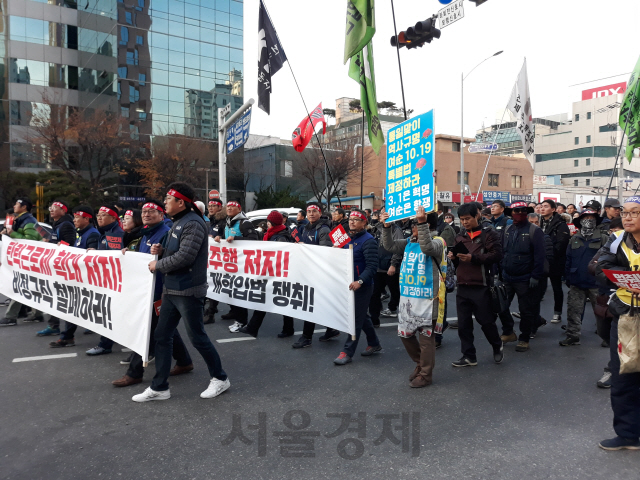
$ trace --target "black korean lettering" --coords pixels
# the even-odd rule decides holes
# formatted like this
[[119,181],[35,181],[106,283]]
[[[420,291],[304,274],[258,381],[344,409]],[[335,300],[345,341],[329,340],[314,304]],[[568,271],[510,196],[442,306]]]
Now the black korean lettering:
[[62,313],[66,314],[69,307],[69,297],[66,288],[66,286],[56,281],[54,283],[54,287],[56,291],[56,295],[57,299],[56,304],[56,309]]
[[266,292],[267,280],[257,280],[251,279],[250,282],[249,301],[257,303],[266,304]]
[[291,282],[277,281],[273,281],[273,303],[278,306],[285,307],[289,305],[289,298],[291,294]]
[[34,284],[34,289],[30,291],[32,295],[33,300],[37,303],[39,304],[42,296],[40,291],[39,288],[38,278],[34,276],[29,276],[29,281]]
[[[266,456],[267,450],[267,416],[266,412],[258,412],[258,424],[248,425],[247,428],[251,430],[257,430],[257,438],[258,456],[262,457]],[[237,439],[246,445],[251,445],[255,442],[244,434],[242,427],[242,418],[241,414],[233,414],[232,419],[232,430],[226,438],[221,441],[222,446],[226,446],[232,444]]]
[[[280,446],[280,456],[290,458],[315,458],[315,438],[320,436],[320,432],[305,430],[310,426],[311,422],[310,416],[307,412],[300,410],[293,410],[286,413],[283,418],[284,426],[293,431],[282,431],[274,432],[273,436],[278,437]],[[299,417],[301,421],[297,424],[293,422],[294,417]]]
[[[346,438],[341,440],[337,447],[337,451],[340,457],[347,460],[353,460],[359,458],[364,454],[365,448],[363,443],[360,439],[366,438],[366,412],[359,412],[354,419],[350,413],[326,413],[327,418],[340,418],[340,425],[333,433],[323,435],[327,438],[335,438],[347,432],[356,433],[358,438]],[[350,427],[354,423],[356,427]]]
[[[411,452],[413,457],[418,457],[420,453],[420,412],[413,412],[410,417],[409,412],[403,412],[402,415],[398,414],[380,414],[375,416],[376,419],[382,419],[383,423],[383,427],[382,432],[378,438],[373,442],[376,446],[382,444],[387,439],[396,445],[402,444],[402,451],[406,453]],[[392,426],[392,420],[397,420],[401,418],[401,425],[397,426]],[[397,438],[394,434],[392,430],[401,431],[401,439]]]
[[48,303],[50,308],[53,308],[53,297],[51,288],[48,280],[39,279],[40,289],[42,296],[43,302]]
[[240,276],[236,276],[234,280],[233,285],[233,298],[247,301],[248,291],[247,292],[248,285],[248,278],[246,283],[244,277]]
[[231,298],[233,293],[233,284],[235,277],[234,275],[224,274],[221,281],[222,287],[220,290],[220,293],[227,295]]

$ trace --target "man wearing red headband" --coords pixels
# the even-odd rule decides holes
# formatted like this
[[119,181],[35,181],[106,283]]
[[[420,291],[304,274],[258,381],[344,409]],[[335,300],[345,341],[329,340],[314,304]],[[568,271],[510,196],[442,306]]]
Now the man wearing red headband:
[[219,395],[230,387],[230,382],[222,367],[219,355],[204,329],[203,318],[203,309],[208,287],[207,280],[208,254],[208,234],[205,222],[193,202],[195,192],[188,184],[177,182],[170,185],[165,200],[165,210],[174,222],[164,241],[151,245],[150,254],[159,255],[159,260],[150,262],[148,269],[152,272],[158,271],[164,275],[164,281],[160,314],[155,332],[155,352],[156,372],[151,385],[142,393],[131,397],[134,402],[144,402],[170,399],[168,379],[170,375],[173,337],[180,320],[183,319],[191,342],[201,355],[207,365],[211,378],[209,386],[201,395],[202,398],[212,398]]
[[[209,200],[208,204],[209,224],[209,236],[214,238],[223,235],[226,226],[227,214],[222,202],[221,198],[214,198]],[[218,306],[219,302],[216,300],[208,299],[208,305],[205,312],[204,325],[215,323],[215,315],[218,311]]]
[[[101,235],[99,242],[98,250],[122,250],[123,244],[124,230],[120,227],[118,211],[114,205],[102,205],[97,214],[98,229]],[[92,356],[107,354],[111,353],[114,342],[106,337],[102,336],[98,345],[86,351],[86,354]]]
[[[330,224],[327,220],[322,218],[322,205],[317,202],[311,202],[307,204],[307,218],[309,222],[300,232],[300,243],[330,247],[333,246],[330,236]],[[296,349],[310,347],[312,344],[312,338],[315,328],[315,323],[304,321],[303,333],[296,343],[291,346]],[[327,328],[326,332],[318,339],[323,342],[339,336],[340,332],[334,329]]]
[[[223,238],[229,243],[242,240],[259,240],[258,235],[252,223],[247,218],[242,211],[242,206],[239,200],[231,200],[227,202],[226,209],[227,216],[224,231],[218,231],[218,235],[213,239],[217,242],[221,242]],[[247,324],[248,318],[248,310],[243,307],[239,307],[231,305],[230,310],[227,314],[220,316],[225,320],[236,320],[228,329],[234,333],[238,332],[240,328]]]

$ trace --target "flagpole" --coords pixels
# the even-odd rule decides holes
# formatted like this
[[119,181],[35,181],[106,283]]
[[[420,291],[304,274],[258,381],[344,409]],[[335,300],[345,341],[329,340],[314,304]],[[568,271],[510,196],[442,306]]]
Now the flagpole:
[[363,182],[364,162],[364,153],[365,143],[364,139],[365,119],[365,113],[363,108],[362,111],[362,135],[361,158],[361,177],[360,200],[360,208],[363,209]]
[[[333,187],[336,192],[336,197],[338,200],[339,206],[342,207],[341,200],[339,196],[339,191],[334,181],[321,143],[317,133],[314,128],[314,134],[318,143],[324,162],[326,168]],[[301,90],[291,66],[291,60],[287,57],[287,63],[290,69],[293,78],[299,93],[307,115],[307,118],[313,127],[313,123],[305,101],[302,95]],[[273,25],[273,22],[266,6],[266,4],[263,0],[262,3],[272,25]],[[329,208],[331,200],[328,189],[327,190],[327,208]],[[281,46],[282,44],[277,33],[274,26],[274,32]]]
[[[481,181],[478,189],[476,197],[476,202],[481,189],[481,187],[483,183],[488,167],[489,162],[493,152],[493,150],[492,149],[487,160]],[[497,131],[495,135],[492,143],[496,143],[497,137],[498,136],[504,121],[504,116],[508,108],[508,103],[504,111],[499,125]],[[524,148],[524,143],[523,146]]]
[[[399,53],[399,44],[396,40],[396,46],[399,71],[401,88],[403,105],[404,119],[407,120],[407,113],[405,101],[402,72],[401,69],[401,63]],[[396,24],[394,4],[393,0],[391,0],[392,15],[393,19],[394,29],[394,33],[397,40],[397,29]]]

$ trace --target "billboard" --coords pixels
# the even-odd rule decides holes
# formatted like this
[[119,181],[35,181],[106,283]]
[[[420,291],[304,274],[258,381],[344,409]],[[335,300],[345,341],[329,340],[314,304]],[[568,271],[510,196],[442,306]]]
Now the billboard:
[[582,101],[587,100],[618,94],[622,94],[626,92],[627,83],[625,82],[604,86],[590,89],[582,91]]

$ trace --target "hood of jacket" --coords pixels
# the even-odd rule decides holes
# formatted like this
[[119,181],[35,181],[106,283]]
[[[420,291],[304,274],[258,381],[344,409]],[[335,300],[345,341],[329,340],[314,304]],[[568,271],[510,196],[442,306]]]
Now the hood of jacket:
[[227,216],[225,209],[223,209],[215,214],[213,219],[218,222],[222,220],[226,220]]
[[65,214],[60,218],[53,223],[52,226],[54,229],[61,224],[65,222],[69,222],[73,225],[73,217],[69,214]]

